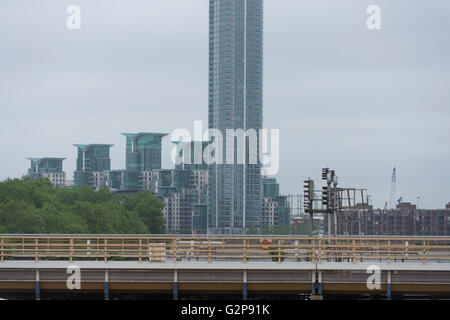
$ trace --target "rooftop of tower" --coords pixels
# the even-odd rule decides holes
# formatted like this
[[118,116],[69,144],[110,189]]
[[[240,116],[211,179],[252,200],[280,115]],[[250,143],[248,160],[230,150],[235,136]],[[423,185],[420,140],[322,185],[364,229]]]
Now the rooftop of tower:
[[111,147],[115,145],[111,144],[80,144],[74,144],[72,145],[82,150],[85,150],[90,148],[99,146],[102,147]]
[[137,133],[120,133],[125,136],[133,139],[142,136],[150,136],[163,137],[169,135],[166,133],[158,133],[144,132],[141,132]]
[[30,158],[26,158],[29,160],[33,162],[34,163],[39,163],[40,161],[47,160],[58,160],[62,161],[67,159],[66,158],[50,157],[34,158],[28,157]]

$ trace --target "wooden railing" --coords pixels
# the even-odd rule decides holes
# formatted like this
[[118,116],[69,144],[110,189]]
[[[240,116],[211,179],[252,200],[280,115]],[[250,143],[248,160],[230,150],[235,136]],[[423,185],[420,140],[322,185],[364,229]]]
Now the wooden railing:
[[104,235],[0,235],[0,262],[7,260],[48,260],[125,261],[176,262],[183,261],[235,261],[245,263],[249,261],[270,261],[275,263],[308,261],[312,263],[335,262],[381,261],[386,263],[412,261],[426,263],[431,261],[450,262],[450,237],[316,237],[272,236],[202,236]]

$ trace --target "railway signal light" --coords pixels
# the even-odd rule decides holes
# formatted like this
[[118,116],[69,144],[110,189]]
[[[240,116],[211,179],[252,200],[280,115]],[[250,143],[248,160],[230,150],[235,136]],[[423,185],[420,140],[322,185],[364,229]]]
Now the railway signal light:
[[323,168],[322,171],[322,180],[327,180],[328,178],[329,169],[327,168]]
[[328,171],[330,172],[329,177],[328,175],[327,183],[329,184],[333,183],[336,176],[335,175],[335,171],[333,170]]
[[322,204],[328,208],[329,198],[329,192],[328,187],[324,187],[326,186],[322,187]]
[[304,180],[304,209],[305,213],[312,213],[312,207],[314,196],[314,181],[310,179],[306,180]]

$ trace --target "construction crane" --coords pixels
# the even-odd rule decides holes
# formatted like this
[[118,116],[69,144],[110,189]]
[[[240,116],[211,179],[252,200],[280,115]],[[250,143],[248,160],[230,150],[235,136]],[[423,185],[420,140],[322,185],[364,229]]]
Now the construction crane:
[[392,209],[394,205],[396,190],[396,167],[394,167],[393,170],[391,182],[390,200],[389,204],[389,208]]

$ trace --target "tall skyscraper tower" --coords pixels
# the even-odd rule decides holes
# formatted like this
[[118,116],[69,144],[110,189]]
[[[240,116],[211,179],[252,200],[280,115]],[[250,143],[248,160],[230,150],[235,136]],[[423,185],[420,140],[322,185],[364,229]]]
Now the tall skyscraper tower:
[[[209,128],[219,129],[225,138],[227,129],[257,130],[262,129],[263,89],[263,0],[210,0],[209,51]],[[262,204],[262,190],[261,165],[249,163],[249,149],[247,144],[245,152],[246,158],[243,164],[215,164],[209,166],[208,207],[208,233],[227,234],[245,233],[247,229],[261,226]],[[257,151],[259,154],[259,140],[257,139]],[[224,155],[228,141],[224,145]]]

